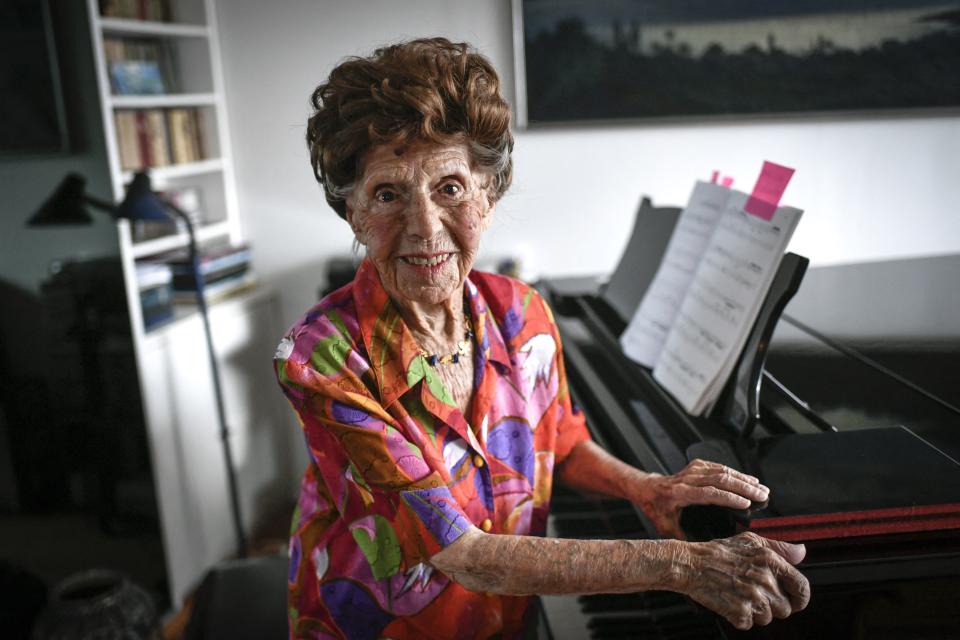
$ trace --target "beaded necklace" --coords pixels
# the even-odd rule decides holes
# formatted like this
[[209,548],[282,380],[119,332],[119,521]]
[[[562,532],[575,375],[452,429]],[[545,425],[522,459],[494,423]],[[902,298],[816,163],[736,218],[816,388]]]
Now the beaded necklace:
[[435,367],[439,364],[459,364],[461,357],[466,357],[472,344],[473,334],[469,317],[465,311],[464,316],[465,335],[463,339],[457,343],[457,347],[454,352],[447,354],[429,354],[421,348],[420,353],[427,361],[431,366]]

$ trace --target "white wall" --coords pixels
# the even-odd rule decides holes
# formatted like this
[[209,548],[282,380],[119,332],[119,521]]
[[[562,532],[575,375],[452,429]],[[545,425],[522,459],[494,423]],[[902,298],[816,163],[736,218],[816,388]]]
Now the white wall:
[[[532,275],[609,272],[624,245],[640,195],[646,193],[662,204],[683,204],[695,178],[706,178],[714,168],[736,178],[735,186],[749,191],[764,158],[798,169],[784,200],[807,210],[790,248],[820,264],[960,252],[960,116],[931,118],[866,118],[800,119],[734,124],[615,126],[517,132],[514,187],[498,207],[496,222],[485,243],[485,257],[522,253]],[[351,237],[347,226],[327,207],[312,176],[303,139],[310,92],[344,56],[369,53],[376,45],[427,34],[472,42],[491,59],[505,81],[507,98],[514,98],[510,0],[357,0],[353,2],[306,0],[218,0],[227,92],[243,222],[254,244],[260,276],[279,287],[285,316],[290,322],[312,302],[317,285],[322,284],[324,261],[334,254],[348,254]]]

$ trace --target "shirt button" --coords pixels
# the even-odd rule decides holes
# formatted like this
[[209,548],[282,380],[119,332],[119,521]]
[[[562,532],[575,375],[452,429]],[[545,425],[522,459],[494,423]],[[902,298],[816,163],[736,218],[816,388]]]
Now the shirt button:
[[484,532],[490,532],[492,528],[492,521],[489,519],[484,519],[482,523],[481,522],[481,527]]
[[483,457],[478,454],[473,457],[473,460],[474,464],[477,468],[481,468],[483,467],[485,463]]

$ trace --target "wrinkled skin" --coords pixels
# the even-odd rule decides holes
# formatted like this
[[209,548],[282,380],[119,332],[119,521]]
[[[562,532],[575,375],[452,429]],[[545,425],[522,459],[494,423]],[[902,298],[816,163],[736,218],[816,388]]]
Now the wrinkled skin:
[[[385,289],[397,307],[421,348],[429,354],[451,354],[465,334],[463,311],[463,284],[476,259],[482,233],[490,224],[493,208],[488,189],[489,177],[472,169],[467,146],[462,143],[443,145],[419,141],[405,146],[386,144],[373,147],[363,158],[360,176],[347,200],[346,215],[358,241],[366,247],[367,255],[376,268]],[[473,359],[467,356],[457,365],[441,365],[435,370],[462,412],[468,416],[472,393]],[[410,260],[422,260],[443,257],[443,262],[434,266],[413,265]]]
[[[424,314],[437,313],[437,308],[462,301],[462,285],[476,258],[482,232],[488,227],[493,210],[486,187],[486,177],[471,168],[468,149],[464,144],[439,145],[423,142],[416,142],[404,147],[386,144],[373,147],[364,158],[361,175],[347,203],[347,218],[359,242],[366,247],[368,256],[376,267],[384,287],[393,300],[413,313]],[[404,259],[413,256],[426,257],[449,253],[451,257],[438,268],[426,269],[410,264]]]
[[769,489],[756,478],[720,464],[696,459],[676,474],[666,475],[644,472],[622,462],[592,442],[586,442],[575,448],[558,471],[560,479],[567,485],[580,490],[624,498],[640,506],[662,536],[682,539],[685,537],[679,523],[682,508],[690,505],[707,504],[736,509],[745,509],[753,503],[762,503],[768,499]]
[[682,592],[724,617],[736,628],[746,630],[755,625],[767,625],[775,618],[782,619],[806,607],[810,596],[809,582],[793,567],[805,557],[805,546],[767,539],[752,533],[744,533],[733,537],[709,542],[685,545],[674,561],[680,566]]
[[770,491],[757,479],[720,464],[696,459],[691,462],[681,471],[672,475],[651,474],[647,481],[631,499],[640,506],[662,535],[682,539],[686,537],[680,526],[680,515],[683,507],[691,505],[714,505],[735,509],[746,509],[752,502],[765,503]]
[[[765,539],[750,533],[704,543],[689,543],[678,540],[554,540],[523,536],[492,535],[473,529],[430,559],[433,565],[470,589],[513,594],[614,593],[661,589],[683,593],[725,618],[739,630],[767,624],[805,608],[810,599],[809,581],[793,566],[804,558],[805,546]],[[690,504],[711,504],[740,509],[768,498],[769,490],[753,477],[715,463],[695,460],[675,475],[647,473],[623,463],[590,441],[578,444],[556,471],[559,481],[579,490],[632,500],[642,508],[663,535],[683,536],[678,523],[681,508]]]

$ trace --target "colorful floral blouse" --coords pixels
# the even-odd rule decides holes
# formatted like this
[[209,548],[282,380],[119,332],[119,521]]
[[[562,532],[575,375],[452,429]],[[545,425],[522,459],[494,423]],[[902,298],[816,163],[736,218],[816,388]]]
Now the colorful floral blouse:
[[365,260],[352,283],[326,297],[293,326],[279,346],[275,361],[279,383],[301,420],[310,457],[293,520],[290,544],[289,617],[291,638],[464,638],[515,637],[522,632],[530,599],[469,591],[430,566],[428,559],[473,526],[492,533],[544,535],[550,499],[553,470],[578,443],[589,438],[581,413],[571,406],[556,328],[550,310],[533,289],[513,279],[473,271],[465,282],[465,294],[474,327],[475,380],[471,416],[464,417],[424,356],[386,293],[372,264]]

